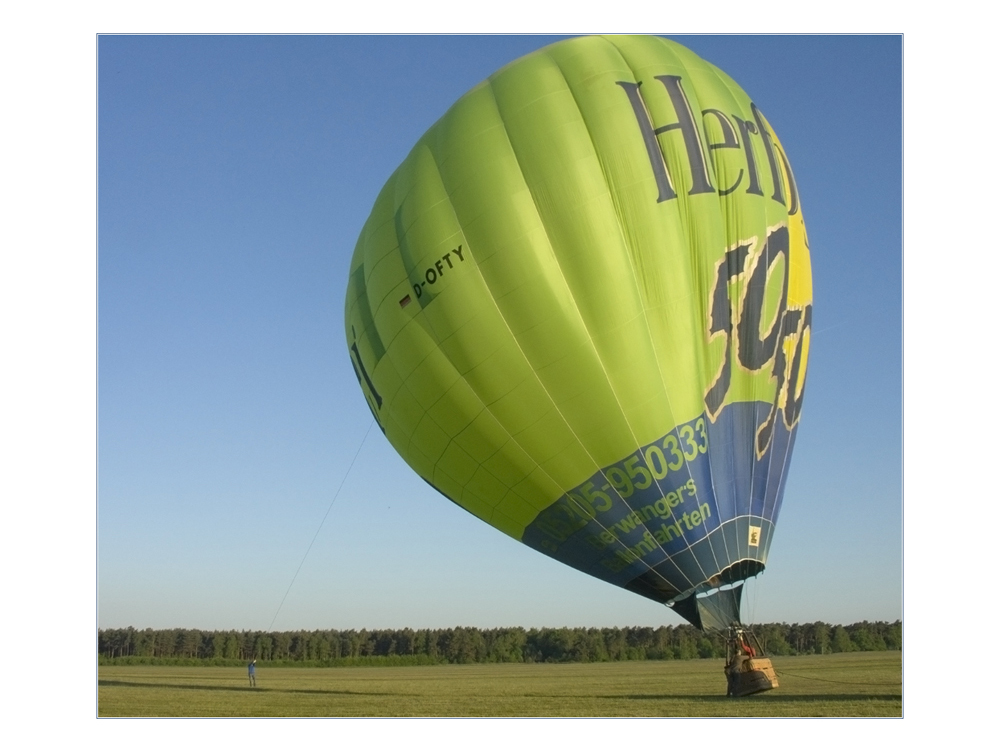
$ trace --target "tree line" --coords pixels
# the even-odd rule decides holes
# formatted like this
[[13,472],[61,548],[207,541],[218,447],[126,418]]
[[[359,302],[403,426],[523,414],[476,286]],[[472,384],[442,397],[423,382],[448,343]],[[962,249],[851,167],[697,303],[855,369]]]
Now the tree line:
[[[634,660],[664,660],[725,657],[725,639],[721,633],[704,633],[689,625],[680,626],[605,628],[477,628],[284,631],[280,632],[182,629],[106,629],[98,631],[98,658],[100,663],[205,663],[230,666],[253,659],[278,664],[331,666],[340,665],[389,664],[533,662],[592,662]],[[769,655],[819,654],[858,651],[902,650],[902,622],[863,622],[843,626],[820,622],[801,624],[776,623],[755,625],[753,629]]]

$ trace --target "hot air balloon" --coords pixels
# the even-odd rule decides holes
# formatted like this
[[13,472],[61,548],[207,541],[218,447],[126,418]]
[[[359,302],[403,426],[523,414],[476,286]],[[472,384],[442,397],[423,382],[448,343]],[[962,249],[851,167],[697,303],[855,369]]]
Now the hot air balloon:
[[353,252],[345,308],[346,343],[364,395],[384,435],[417,474],[460,508],[549,557],[668,606],[701,629],[726,629],[738,622],[743,581],[763,572],[774,533],[803,399],[811,326],[812,296],[808,243],[796,186],[785,150],[759,108],[728,75],[677,43],[656,37],[583,37],[561,41],[511,63],[464,95],[423,136],[381,190]]

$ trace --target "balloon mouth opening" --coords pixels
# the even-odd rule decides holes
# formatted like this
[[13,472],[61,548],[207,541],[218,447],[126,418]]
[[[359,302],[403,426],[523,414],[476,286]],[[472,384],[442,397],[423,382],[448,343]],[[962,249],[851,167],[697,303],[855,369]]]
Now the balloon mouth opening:
[[666,604],[673,610],[682,616],[698,628],[706,631],[727,629],[734,624],[741,624],[740,613],[743,587],[745,580],[765,570],[763,562],[750,559],[745,559],[735,563],[718,574]]
[[676,596],[664,604],[672,608],[679,602],[686,600],[692,597],[705,598],[722,591],[732,590],[742,586],[745,580],[758,575],[766,569],[763,562],[751,559],[745,559],[731,565],[721,572],[696,586]]
[[727,584],[706,590],[697,590],[694,597],[701,598],[708,597],[718,592],[732,590],[743,584],[742,581],[738,583]]

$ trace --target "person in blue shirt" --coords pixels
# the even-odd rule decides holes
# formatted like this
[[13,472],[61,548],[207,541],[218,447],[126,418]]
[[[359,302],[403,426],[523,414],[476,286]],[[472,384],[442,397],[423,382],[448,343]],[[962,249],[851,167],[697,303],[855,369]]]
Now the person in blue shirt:
[[256,659],[253,659],[248,665],[248,674],[249,678],[250,686],[254,687],[256,686],[255,675],[255,667]]

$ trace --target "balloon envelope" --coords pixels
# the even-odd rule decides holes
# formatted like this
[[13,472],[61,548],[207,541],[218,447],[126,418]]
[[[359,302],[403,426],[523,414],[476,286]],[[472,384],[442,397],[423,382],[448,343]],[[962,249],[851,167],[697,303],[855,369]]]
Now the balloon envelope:
[[583,572],[671,606],[699,627],[721,626],[739,618],[740,583],[766,565],[802,403],[811,326],[811,271],[799,198],[786,154],[763,114],[731,78],[678,44],[656,37],[589,37],[559,42],[504,67],[459,100],[419,141],[381,191],[354,250],[346,299],[345,328],[350,355],[369,406],[389,441],[415,471],[450,500],[512,537]]

